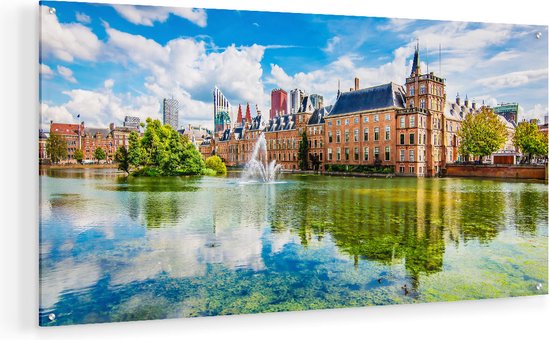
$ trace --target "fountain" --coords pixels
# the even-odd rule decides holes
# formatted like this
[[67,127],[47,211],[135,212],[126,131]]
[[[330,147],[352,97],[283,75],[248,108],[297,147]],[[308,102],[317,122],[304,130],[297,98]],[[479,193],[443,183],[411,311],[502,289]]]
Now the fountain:
[[280,171],[281,165],[276,164],[275,159],[268,163],[267,150],[267,146],[265,137],[263,133],[261,133],[256,143],[250,159],[246,164],[242,178],[243,180],[247,181],[274,182],[279,171]]

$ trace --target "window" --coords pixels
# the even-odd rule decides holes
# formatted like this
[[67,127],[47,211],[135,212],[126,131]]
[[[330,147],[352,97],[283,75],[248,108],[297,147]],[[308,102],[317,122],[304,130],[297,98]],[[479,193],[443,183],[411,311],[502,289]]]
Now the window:
[[378,122],[379,120],[379,116],[378,115],[374,115],[374,122]]
[[387,146],[385,148],[385,161],[389,161],[390,159],[390,148],[391,147]]
[[354,123],[358,123],[359,121],[359,117],[355,117],[354,119]]
[[400,144],[403,145],[405,144],[405,136],[404,134],[400,134]]
[[345,130],[345,141],[346,143],[349,142],[349,130]]
[[364,161],[368,161],[369,159],[369,149],[370,148],[366,147],[364,149]]
[[385,140],[390,140],[390,126],[386,126],[385,131]]
[[409,144],[413,145],[415,140],[415,136],[412,132],[410,135],[409,133]]
[[377,141],[379,140],[379,128],[377,127],[375,128],[374,129],[374,140]]
[[410,166],[409,169],[409,173],[414,174],[415,170],[414,172],[414,166]]
[[328,143],[332,143],[333,138],[332,133],[332,131],[329,131],[328,134]]
[[409,127],[415,127],[415,118],[414,116],[410,116],[409,119]]
[[386,121],[390,121],[391,117],[390,119],[390,114],[385,114],[385,119]]
[[358,142],[359,140],[359,129],[355,129],[354,132],[354,142]]
[[375,160],[379,159],[379,151],[380,153],[379,147],[375,147],[374,150],[374,154]]
[[349,148],[345,148],[345,160],[348,161],[349,161],[349,154],[350,156],[349,152]]
[[327,150],[327,156],[329,161],[332,161],[332,150],[333,149],[329,148]]
[[339,147],[337,149],[337,153],[336,157],[337,161],[340,161],[341,159],[341,151]]
[[359,160],[359,149],[360,148],[356,147],[354,149],[354,160],[357,161]]
[[400,118],[400,128],[405,128],[405,118],[406,117],[402,116]]
[[340,143],[341,141],[340,130],[336,131],[336,143]]
[[369,139],[369,132],[368,128],[365,128],[364,131],[364,141],[368,141]]
[[337,120],[336,123],[337,126],[340,126],[341,124],[340,120]]
[[349,125],[349,119],[345,119],[345,125]]
[[400,160],[401,162],[405,161],[405,151],[406,150],[402,149],[400,151]]
[[425,99],[421,99],[420,102],[420,108],[425,109],[426,107]]
[[409,160],[410,162],[414,162],[415,161],[414,156],[414,150],[409,150]]
[[363,119],[365,123],[369,122],[369,117],[368,116],[364,116],[364,118]]
[[332,121],[328,121],[328,126],[332,126]]
[[426,93],[426,89],[425,85],[421,85],[420,88],[420,94],[424,94]]
[[410,96],[414,96],[415,91],[414,90],[414,85],[411,85],[409,88],[409,94]]

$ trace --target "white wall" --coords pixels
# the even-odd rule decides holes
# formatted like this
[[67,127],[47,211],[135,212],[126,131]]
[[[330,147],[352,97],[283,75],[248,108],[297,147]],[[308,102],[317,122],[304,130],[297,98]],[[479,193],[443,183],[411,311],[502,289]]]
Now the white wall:
[[[393,306],[278,314],[174,320],[79,326],[43,329],[37,328],[38,294],[37,262],[38,257],[37,214],[38,205],[37,152],[36,133],[38,129],[37,82],[38,69],[37,55],[38,14],[36,0],[3,1],[0,24],[1,44],[1,125],[0,134],[2,150],[0,177],[2,181],[0,212],[2,233],[0,237],[1,264],[0,293],[0,333],[3,339],[205,339],[213,338],[228,339],[250,338],[287,339],[312,337],[337,339],[354,338],[391,339],[395,338],[420,339],[435,338],[456,339],[466,337],[476,339],[540,339],[549,334],[550,300],[548,296],[466,302],[427,304],[411,306]],[[494,1],[494,6],[478,0],[445,2],[440,0],[429,1],[411,0],[382,1],[322,0],[281,0],[277,1],[195,0],[142,0],[126,1],[116,0],[120,3],[131,3],[281,11],[309,12],[313,7],[319,13],[500,22],[549,25],[550,17],[542,1],[528,0],[509,2]]]

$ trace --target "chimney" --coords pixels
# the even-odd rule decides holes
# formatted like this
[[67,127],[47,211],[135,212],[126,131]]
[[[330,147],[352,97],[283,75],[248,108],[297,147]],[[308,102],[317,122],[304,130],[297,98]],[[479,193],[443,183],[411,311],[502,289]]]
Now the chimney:
[[359,90],[359,78],[357,77],[355,77],[355,91]]
[[354,90],[354,89],[350,87],[350,92]]
[[464,105],[467,107],[469,107],[469,102],[467,94],[465,100]]
[[460,97],[458,92],[457,94],[456,99],[456,103],[459,107],[461,105],[460,102]]

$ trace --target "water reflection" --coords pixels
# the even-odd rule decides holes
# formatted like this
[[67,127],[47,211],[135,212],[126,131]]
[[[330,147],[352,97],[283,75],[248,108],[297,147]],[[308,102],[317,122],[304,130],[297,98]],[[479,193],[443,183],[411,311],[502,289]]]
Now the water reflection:
[[[48,172],[41,176],[41,232],[40,236],[41,324],[58,324],[287,310],[522,295],[547,292],[547,235],[548,209],[547,188],[545,184],[458,179],[367,179],[287,175],[281,184],[242,184],[232,178],[129,178],[94,170],[68,173]],[[483,284],[494,279],[507,284],[499,288]],[[47,321],[47,314],[52,311],[61,316],[53,322]],[[543,290],[536,291],[532,282],[543,283]]]

